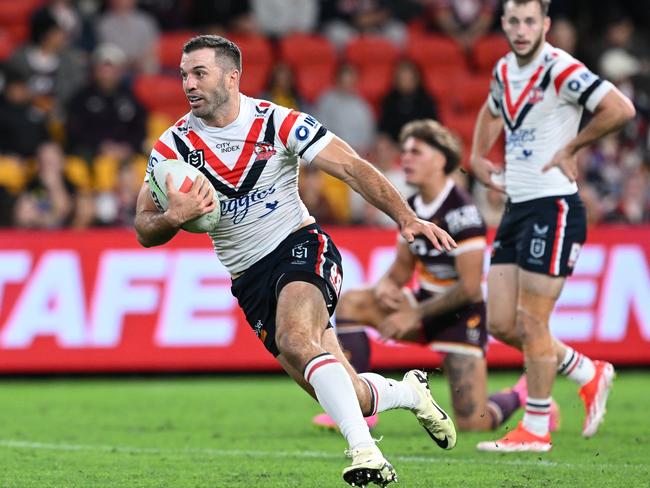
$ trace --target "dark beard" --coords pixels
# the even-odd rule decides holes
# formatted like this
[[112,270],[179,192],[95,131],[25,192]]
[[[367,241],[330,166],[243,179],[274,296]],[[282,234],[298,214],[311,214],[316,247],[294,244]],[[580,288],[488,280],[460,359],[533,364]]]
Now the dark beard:
[[194,113],[195,116],[209,122],[210,121],[214,120],[217,113],[220,108],[229,101],[230,97],[224,82],[220,90],[213,92],[206,109],[199,113]]

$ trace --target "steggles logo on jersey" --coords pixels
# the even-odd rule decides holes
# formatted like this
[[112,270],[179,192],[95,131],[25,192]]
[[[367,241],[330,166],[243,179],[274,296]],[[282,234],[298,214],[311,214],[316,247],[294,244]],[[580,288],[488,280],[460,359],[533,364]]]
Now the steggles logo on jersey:
[[[247,215],[251,206],[262,204],[267,197],[275,193],[275,186],[273,185],[266,189],[255,189],[249,193],[227,200],[221,202],[221,213],[222,217],[230,218],[233,224],[240,224]],[[271,203],[271,211],[264,215],[267,215],[279,206],[276,202]],[[265,207],[269,208],[269,204]]]

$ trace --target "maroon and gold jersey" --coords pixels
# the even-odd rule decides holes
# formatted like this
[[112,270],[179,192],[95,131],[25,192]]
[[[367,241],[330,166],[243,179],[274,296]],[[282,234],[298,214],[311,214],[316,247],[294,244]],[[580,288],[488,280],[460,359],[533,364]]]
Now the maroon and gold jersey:
[[455,264],[455,257],[468,251],[486,248],[486,225],[479,211],[467,193],[457,185],[449,178],[443,190],[432,202],[425,203],[418,192],[407,200],[419,218],[432,222],[448,232],[459,246],[450,252],[436,250],[430,241],[422,236],[417,237],[409,245],[410,250],[417,260],[418,281],[420,288],[432,293],[439,293],[457,282],[458,274]]

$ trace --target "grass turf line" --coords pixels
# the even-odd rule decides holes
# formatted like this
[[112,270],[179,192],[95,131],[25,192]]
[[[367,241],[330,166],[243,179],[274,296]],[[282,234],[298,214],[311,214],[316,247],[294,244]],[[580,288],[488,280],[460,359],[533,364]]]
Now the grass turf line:
[[[1,381],[0,487],[327,487],[346,486],[339,474],[347,462],[343,455],[345,443],[339,435],[321,432],[309,424],[319,407],[287,378],[279,376],[254,377],[218,376],[165,379],[105,379]],[[460,433],[457,449],[448,452],[438,449],[424,433],[411,413],[402,411],[384,412],[374,437],[385,436],[380,446],[397,470],[401,487],[454,487],[619,486],[622,479],[629,486],[650,486],[650,423],[646,422],[650,398],[650,373],[623,371],[615,382],[605,423],[594,439],[581,439],[582,406],[573,384],[561,378],[556,382],[555,395],[562,409],[562,430],[553,436],[554,448],[550,454],[496,454],[475,452],[477,441],[499,437],[503,433]],[[450,406],[445,379],[432,377],[432,390],[443,406]],[[492,390],[515,383],[516,374],[493,373],[489,381]],[[508,423],[512,427],[522,414]]]

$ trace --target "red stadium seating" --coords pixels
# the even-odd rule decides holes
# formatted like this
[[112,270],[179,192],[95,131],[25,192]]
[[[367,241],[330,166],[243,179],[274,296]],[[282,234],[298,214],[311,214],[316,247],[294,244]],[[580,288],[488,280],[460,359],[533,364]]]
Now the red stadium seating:
[[134,92],[142,104],[150,111],[165,114],[175,120],[189,111],[189,106],[182,88],[180,77],[176,76],[160,75],[139,75],[134,82]]
[[31,14],[44,3],[44,0],[5,0],[0,2],[0,25],[6,25],[22,23],[28,25]]
[[193,31],[172,31],[170,32],[163,32],[160,37],[157,48],[158,54],[158,59],[162,69],[165,71],[169,71],[178,72],[183,46],[189,39],[198,34]]
[[265,37],[259,36],[227,36],[238,45],[242,53],[242,68],[241,91],[247,95],[254,97],[258,96],[265,90],[273,63],[273,51],[269,42]]
[[489,92],[490,76],[481,75],[483,76],[462,77],[454,80],[454,87],[449,94],[452,100],[452,104],[455,111],[461,113],[467,113],[476,114],[486,100]]
[[367,101],[376,106],[389,90],[392,82],[395,65],[399,59],[400,53],[394,44],[382,38],[374,36],[363,36],[352,41],[345,47],[344,60],[356,67],[359,73],[359,92]]
[[283,60],[295,69],[301,66],[320,64],[336,64],[336,54],[332,45],[327,39],[319,35],[301,34],[293,34],[283,37],[280,41],[280,53]]
[[309,67],[303,67],[299,68],[295,71],[296,81],[296,88],[303,98],[309,103],[314,103],[322,93],[332,85],[334,81],[335,69],[335,65],[316,65]]
[[280,58],[294,70],[297,88],[303,98],[309,103],[313,103],[321,93],[331,85],[336,67],[336,54],[333,46],[326,38],[317,35],[303,34],[294,34],[283,37],[280,41]]
[[[44,0],[0,0],[0,29],[8,32],[13,40],[13,45],[15,46],[27,40],[29,36],[29,26],[30,18],[33,12],[44,3]],[[3,51],[7,48],[3,45],[0,49]],[[0,42],[6,42],[3,38]]]
[[372,66],[383,65],[394,66],[398,59],[400,54],[396,46],[392,43],[384,38],[373,36],[364,36],[352,40],[346,47],[344,56],[346,61],[360,69],[362,69],[367,66]]
[[11,56],[15,48],[15,44],[9,32],[3,29],[0,29],[0,61],[4,60]]
[[499,34],[492,34],[478,39],[475,43],[472,52],[472,63],[477,70],[482,73],[490,73],[498,59],[508,52],[509,46],[504,36]]
[[406,50],[406,56],[418,65],[423,73],[427,72],[431,70],[435,70],[448,76],[453,76],[467,71],[467,64],[465,52],[462,46],[452,39],[437,35],[414,35],[409,38]]

